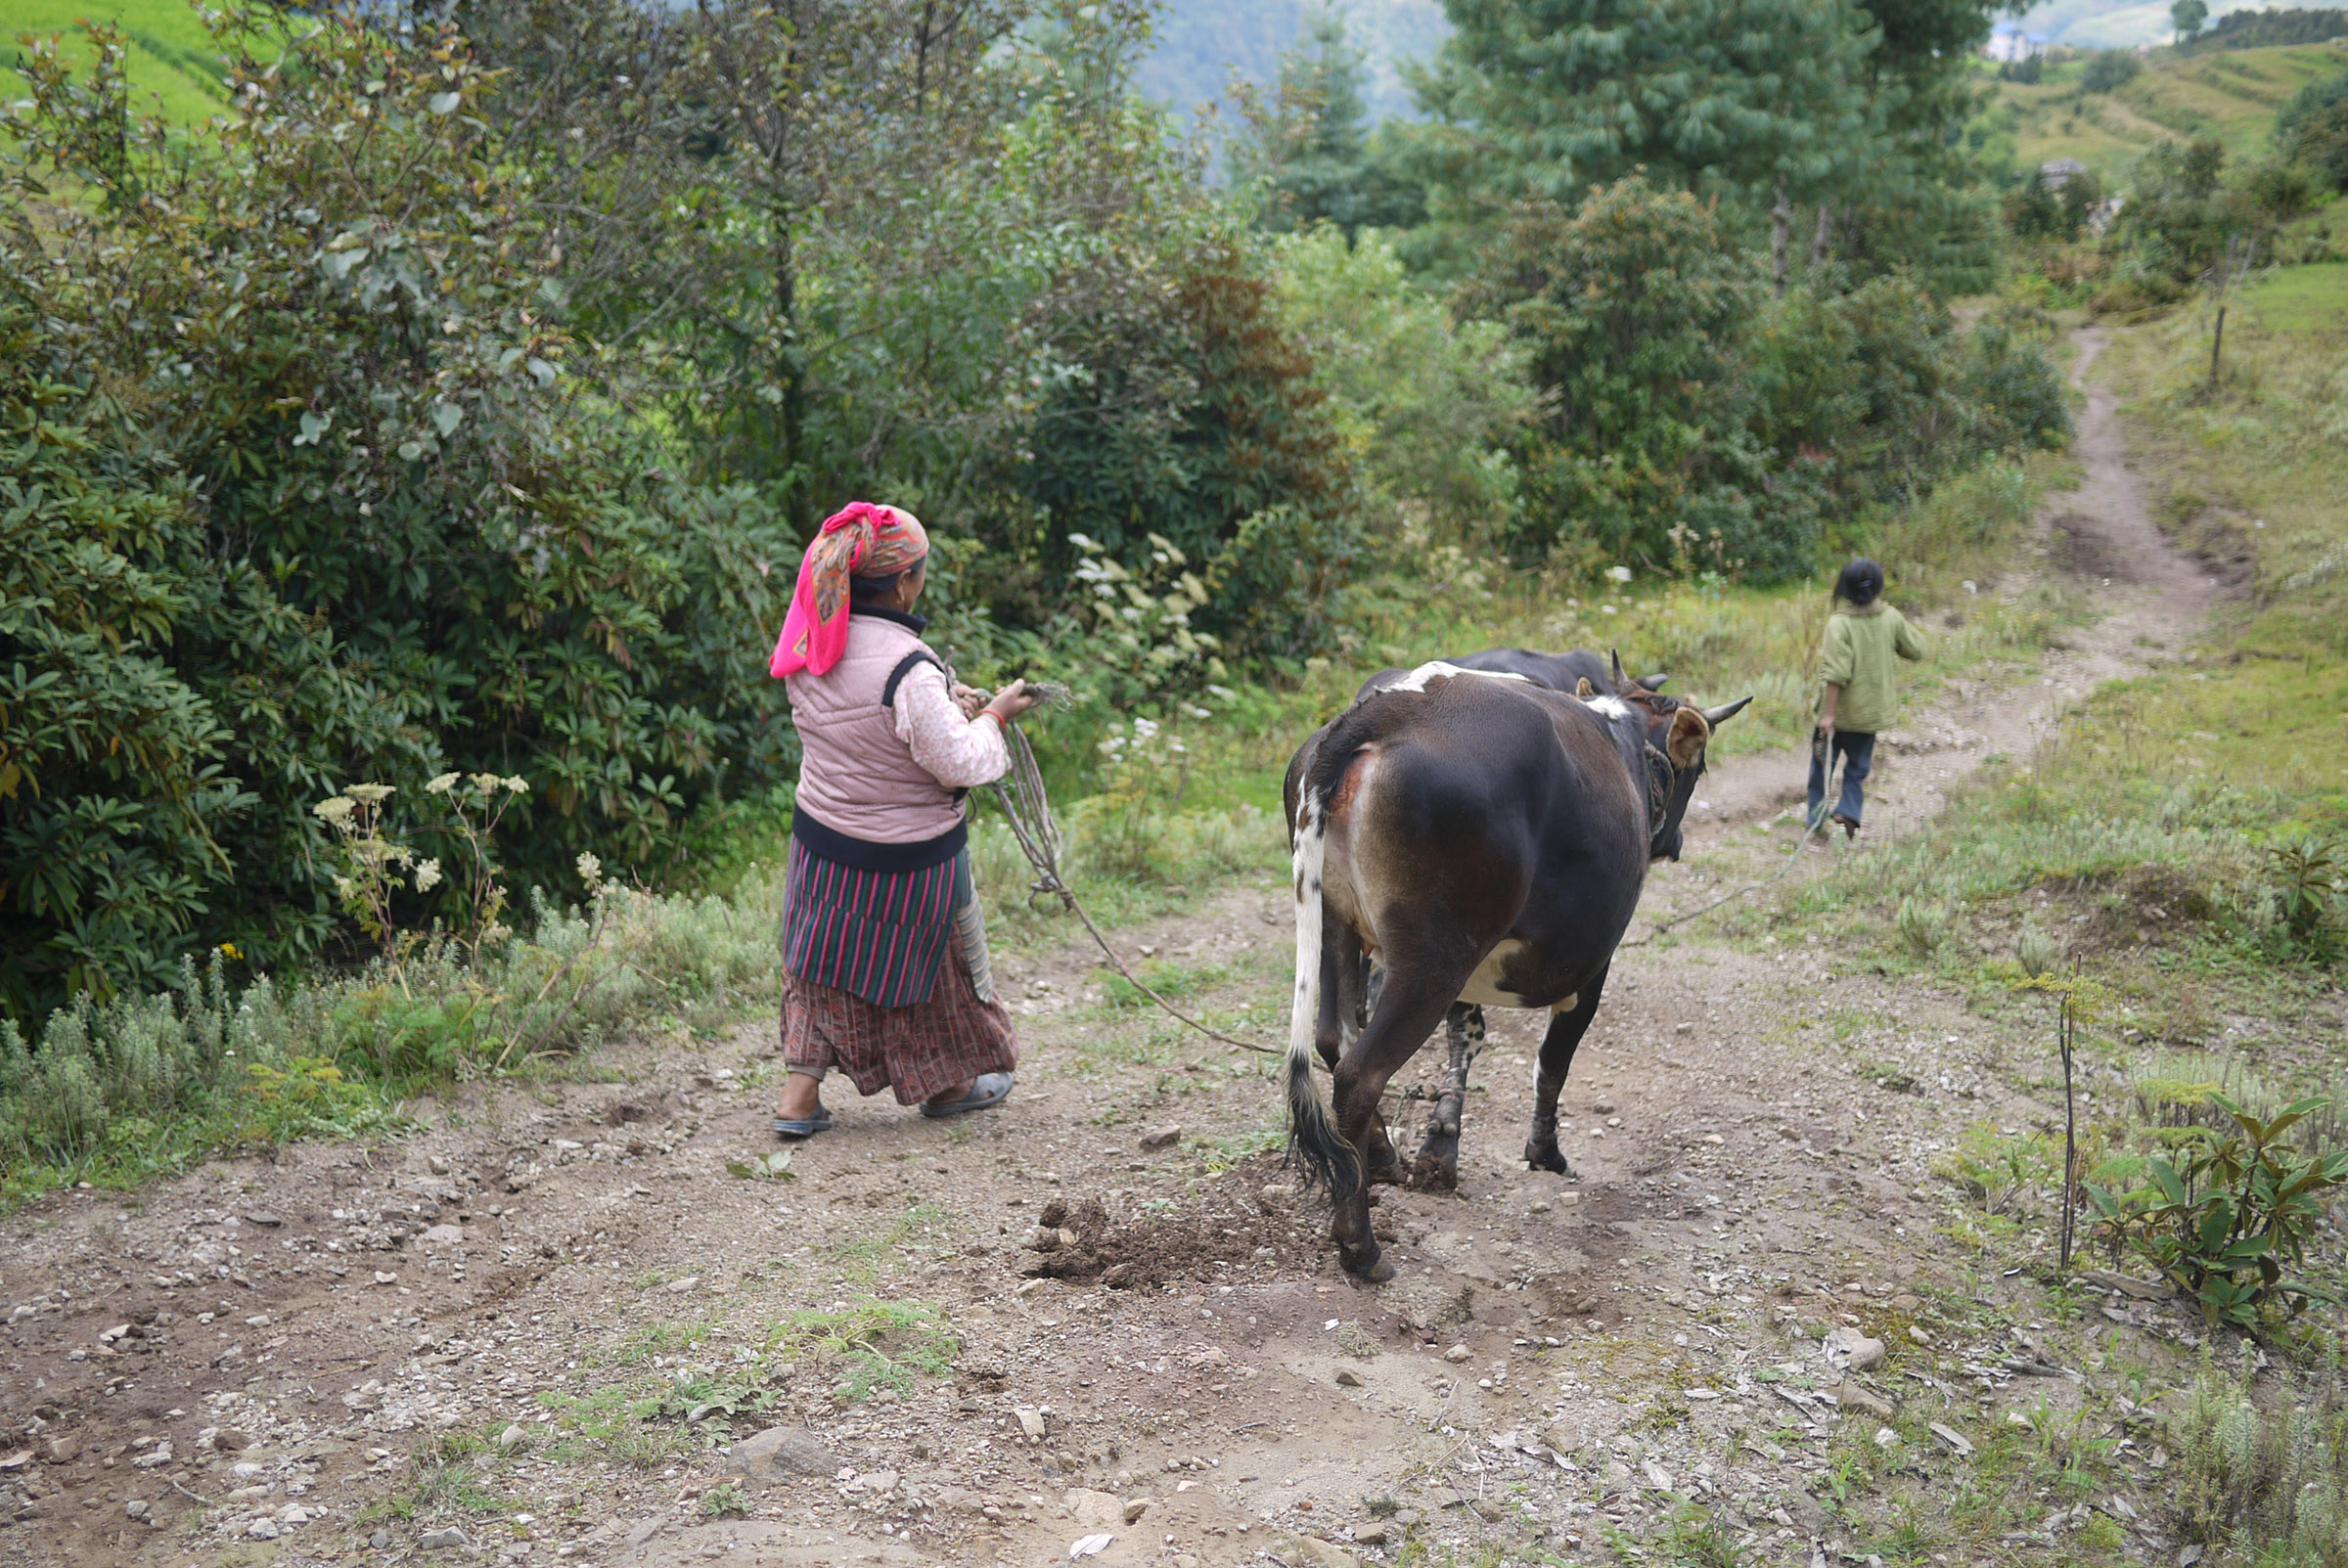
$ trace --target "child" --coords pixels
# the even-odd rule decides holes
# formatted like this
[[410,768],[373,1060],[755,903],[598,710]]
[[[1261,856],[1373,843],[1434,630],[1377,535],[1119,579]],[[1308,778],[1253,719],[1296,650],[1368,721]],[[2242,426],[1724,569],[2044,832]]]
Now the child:
[[1915,661],[1925,652],[1920,637],[1898,610],[1880,602],[1884,579],[1880,565],[1862,558],[1843,567],[1833,593],[1838,604],[1826,626],[1818,668],[1824,688],[1808,784],[1808,823],[1817,825],[1834,754],[1844,759],[1841,791],[1830,821],[1841,826],[1849,838],[1859,830],[1863,802],[1863,784],[1872,768],[1872,756],[1877,734],[1897,718],[1892,655]]

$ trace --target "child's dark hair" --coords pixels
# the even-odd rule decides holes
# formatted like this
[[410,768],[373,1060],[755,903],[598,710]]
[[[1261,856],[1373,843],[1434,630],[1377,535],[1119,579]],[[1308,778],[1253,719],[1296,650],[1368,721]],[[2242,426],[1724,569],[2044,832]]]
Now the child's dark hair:
[[1884,586],[1884,574],[1879,564],[1871,559],[1861,558],[1850,561],[1841,570],[1834,589],[1834,598],[1847,602],[1855,607],[1863,607],[1879,598]]

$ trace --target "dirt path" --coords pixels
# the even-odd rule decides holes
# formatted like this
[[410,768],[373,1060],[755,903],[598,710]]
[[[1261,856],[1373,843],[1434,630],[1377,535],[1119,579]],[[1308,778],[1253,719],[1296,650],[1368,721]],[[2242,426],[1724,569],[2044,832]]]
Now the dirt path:
[[[839,1129],[800,1149],[783,1181],[728,1173],[764,1147],[772,1030],[612,1053],[593,1082],[485,1091],[419,1108],[415,1137],[219,1163],[136,1197],[63,1193],[0,1224],[0,1416],[23,1438],[0,1441],[0,1563],[159,1565],[317,1561],[1040,1565],[1097,1544],[1099,1564],[1389,1561],[1413,1539],[1438,1561],[1612,1561],[1679,1517],[1761,1563],[1865,1560],[1867,1520],[1929,1499],[1965,1462],[1926,1420],[1988,1452],[2016,1419],[2036,1433],[2098,1399],[2104,1352],[2062,1330],[2028,1277],[2004,1277],[1951,1241],[1956,1195],[1930,1167],[1971,1126],[2008,1138],[2051,1123],[2005,1067],[2016,1042],[1950,998],[1851,970],[1797,940],[1756,951],[1693,944],[1627,952],[1564,1097],[1570,1183],[1521,1167],[1535,1020],[1494,1012],[1454,1195],[1382,1189],[1375,1219],[1401,1272],[1376,1290],[1348,1282],[1273,1157],[1280,1109],[1263,1062],[1110,1005],[1076,939],[1000,963],[1027,1039],[1019,1094],[1003,1112],[952,1125],[833,1095]],[[2080,436],[2089,478],[2054,520],[2050,567],[2112,576],[2111,613],[2046,659],[2036,686],[1960,683],[1919,705],[1882,769],[1880,831],[1911,830],[1984,755],[2026,750],[2069,697],[2185,646],[2215,590],[2150,529],[2103,392],[2092,391]],[[1291,941],[1285,886],[1275,869],[1126,940],[1184,969],[1193,1000],[1274,1036]],[[1687,865],[1656,880],[1658,903],[1697,886],[1735,823],[1782,806],[1798,757],[1725,768]],[[2065,1562],[2107,1517],[2150,1551],[2151,1526],[2082,1502],[2018,1515],[2001,1555]],[[2117,1299],[2098,1326],[2155,1342],[2144,1310]],[[1415,1129],[1424,1055],[1390,1116]],[[1857,1373],[1829,1331],[1862,1342]]]

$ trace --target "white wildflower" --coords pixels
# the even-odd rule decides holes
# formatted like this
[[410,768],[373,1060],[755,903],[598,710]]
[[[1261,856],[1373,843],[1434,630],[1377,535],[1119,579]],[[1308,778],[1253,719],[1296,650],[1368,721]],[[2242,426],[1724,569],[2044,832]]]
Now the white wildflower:
[[394,785],[369,783],[347,786],[343,792],[356,802],[370,806],[378,805],[395,791]]
[[1609,579],[1618,583],[1626,583],[1631,581],[1633,577],[1633,571],[1626,566],[1616,565],[1608,568],[1606,574]]
[[434,795],[445,795],[450,791],[461,777],[460,773],[450,772],[435,777],[427,784],[425,787],[427,793]]
[[334,827],[346,826],[351,820],[355,807],[353,801],[346,796],[337,795],[318,802],[312,809],[314,814]]
[[436,858],[425,860],[416,866],[414,876],[414,883],[417,893],[427,893],[443,879],[441,866]]
[[1159,726],[1153,721],[1146,717],[1136,717],[1133,721],[1133,727],[1137,739],[1148,740],[1157,734]]
[[1238,694],[1234,690],[1225,686],[1209,683],[1206,688],[1209,693],[1219,698],[1228,702],[1236,700]]
[[338,895],[346,900],[350,899],[355,891],[355,884],[351,878],[346,875],[338,874],[333,878]]
[[1212,711],[1195,704],[1190,704],[1183,707],[1182,711],[1188,716],[1197,720],[1207,720],[1213,717]]
[[483,772],[473,775],[473,782],[476,789],[484,796],[491,795],[503,786],[505,780],[493,773]]
[[575,868],[580,878],[591,893],[600,887],[602,874],[600,859],[591,852],[582,852],[576,857]]
[[529,786],[526,781],[519,776],[510,776],[503,781],[504,787],[510,792],[519,794],[528,792]]

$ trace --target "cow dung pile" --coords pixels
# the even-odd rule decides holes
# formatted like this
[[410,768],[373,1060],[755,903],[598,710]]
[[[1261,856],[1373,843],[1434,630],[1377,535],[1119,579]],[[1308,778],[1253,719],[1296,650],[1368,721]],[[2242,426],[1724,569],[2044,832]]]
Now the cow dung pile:
[[1187,1214],[1142,1215],[1122,1225],[1112,1222],[1098,1197],[1056,1198],[1047,1204],[1023,1245],[1037,1255],[1021,1269],[1028,1277],[1095,1281],[1115,1289],[1159,1286],[1187,1280],[1208,1281],[1242,1273],[1270,1273],[1278,1265],[1270,1260],[1317,1255],[1296,1250],[1311,1240],[1309,1232],[1287,1213],[1258,1208],[1236,1196],[1215,1196]]

